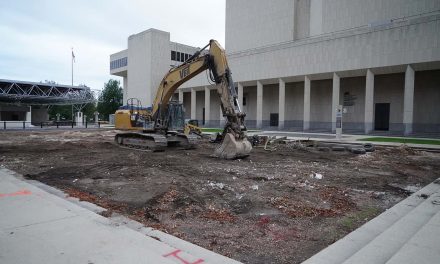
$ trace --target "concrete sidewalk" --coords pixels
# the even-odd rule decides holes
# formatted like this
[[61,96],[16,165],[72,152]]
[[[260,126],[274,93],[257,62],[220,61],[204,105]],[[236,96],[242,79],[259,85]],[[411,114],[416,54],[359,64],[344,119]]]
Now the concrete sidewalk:
[[63,193],[45,185],[23,180],[11,171],[4,169],[0,169],[0,263],[25,264],[76,263],[94,264],[107,263],[140,263],[144,264],[153,263],[185,264],[226,263],[237,264],[238,262],[207,250],[159,231],[144,227],[138,223],[122,217],[111,219],[106,218],[90,210],[103,210],[88,203],[77,202],[73,199],[66,199]]
[[[379,146],[387,146],[396,147],[404,145],[416,148],[425,149],[440,150],[440,145],[422,144],[416,144],[410,143],[402,144],[404,143],[384,142],[377,142],[363,141],[359,141],[359,139],[368,138],[383,137],[387,136],[361,135],[342,134],[342,139],[337,139],[335,134],[327,133],[287,132],[289,131],[260,131],[258,132],[249,132],[248,134],[249,136],[256,135],[267,136],[286,137],[290,140],[303,140],[307,139],[326,142],[348,144],[353,144],[372,143]],[[425,139],[430,139],[429,137]]]

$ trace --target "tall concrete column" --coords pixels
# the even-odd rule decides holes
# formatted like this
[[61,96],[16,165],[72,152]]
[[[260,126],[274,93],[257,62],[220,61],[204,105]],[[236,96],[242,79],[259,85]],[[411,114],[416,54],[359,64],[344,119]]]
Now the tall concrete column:
[[243,112],[243,85],[240,83],[237,84],[238,90],[238,102]]
[[364,130],[365,134],[370,134],[373,129],[374,117],[373,112],[374,114],[374,73],[369,69],[368,68],[366,78],[365,99],[365,103],[364,124]]
[[284,129],[285,117],[285,81],[280,78],[279,81],[279,118],[278,129]]
[[75,115],[75,122],[77,127],[83,127],[83,112],[76,112]]
[[191,88],[191,119],[196,119],[196,90],[193,88]]
[[339,104],[340,88],[340,79],[339,75],[336,74],[338,73],[334,73],[333,76],[332,103],[332,132],[336,132],[336,114],[337,108]]
[[183,95],[183,90],[181,89],[179,89],[178,94],[178,99],[180,103],[183,103],[184,93]]
[[407,135],[412,133],[413,131],[413,116],[414,94],[414,87],[415,73],[413,68],[409,65],[408,64],[405,74],[404,100],[403,125],[404,123],[404,134]]
[[123,104],[125,105],[127,103],[128,97],[128,79],[127,77],[123,77]]
[[205,89],[205,126],[210,126],[210,94],[210,90],[208,86],[205,86],[204,91]]
[[311,94],[311,82],[309,76],[305,76],[304,81],[304,107],[303,116],[304,114],[303,121],[303,129],[304,131],[308,131],[310,128],[310,114]]
[[257,98],[256,123],[256,127],[258,128],[262,128],[263,114],[263,84],[259,81],[257,81]]
[[29,106],[29,110],[26,114],[26,122],[31,122],[32,120],[31,121],[32,117],[31,119],[32,115],[32,106]]
[[225,124],[225,119],[223,115],[223,112],[220,104],[219,109],[219,117],[220,123],[219,123],[221,128],[223,128]]

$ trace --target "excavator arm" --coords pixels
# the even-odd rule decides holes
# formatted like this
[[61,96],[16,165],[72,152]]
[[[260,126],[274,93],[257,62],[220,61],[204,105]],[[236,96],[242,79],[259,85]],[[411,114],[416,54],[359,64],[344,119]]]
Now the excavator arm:
[[[216,40],[211,40],[209,44],[189,58],[186,62],[179,66],[170,70],[163,79],[158,89],[153,105],[152,113],[156,129],[167,129],[167,125],[164,121],[168,106],[171,98],[179,86],[206,70],[209,70],[211,80],[216,83],[216,90],[220,98],[223,115],[227,120],[223,133],[223,143],[216,151],[214,155],[224,158],[234,158],[246,156],[251,152],[251,145],[247,140],[245,134],[246,128],[244,125],[244,119],[245,115],[241,110],[238,102],[237,95],[228,64],[225,51]],[[203,51],[209,47],[209,53],[205,54]]]
[[177,89],[180,86],[187,81],[191,79],[208,68],[207,66],[206,57],[198,57],[198,58],[170,70],[163,79],[158,89],[153,105],[152,110],[153,116],[157,116],[160,112],[160,111],[164,112],[166,106]]

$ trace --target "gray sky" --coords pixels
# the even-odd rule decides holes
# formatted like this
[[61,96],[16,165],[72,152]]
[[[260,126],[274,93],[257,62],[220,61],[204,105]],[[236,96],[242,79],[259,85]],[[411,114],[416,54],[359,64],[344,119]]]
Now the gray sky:
[[71,48],[73,47],[76,58],[74,66],[74,85],[85,84],[94,89],[102,89],[104,82],[111,78],[118,79],[118,77],[109,75],[109,55],[126,48],[128,36],[150,28],[155,28],[170,32],[172,41],[202,48],[211,39],[217,39],[224,46],[225,0],[109,0],[0,0],[0,79],[8,79],[34,81],[52,80],[61,84],[71,84]]

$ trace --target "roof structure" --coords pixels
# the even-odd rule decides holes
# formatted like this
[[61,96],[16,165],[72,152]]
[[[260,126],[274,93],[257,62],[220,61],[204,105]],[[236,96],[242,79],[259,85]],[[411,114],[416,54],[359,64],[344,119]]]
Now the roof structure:
[[91,103],[96,101],[93,91],[89,87],[83,86],[75,86],[63,85],[48,83],[42,83],[11,80],[0,79],[0,103],[15,104],[44,105],[61,105],[82,104]]

